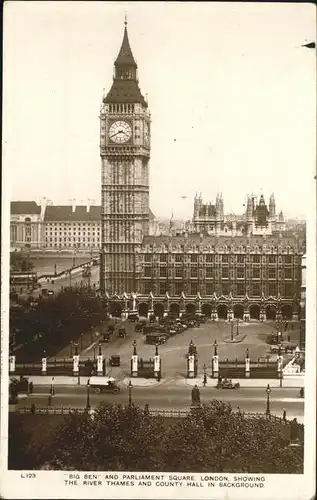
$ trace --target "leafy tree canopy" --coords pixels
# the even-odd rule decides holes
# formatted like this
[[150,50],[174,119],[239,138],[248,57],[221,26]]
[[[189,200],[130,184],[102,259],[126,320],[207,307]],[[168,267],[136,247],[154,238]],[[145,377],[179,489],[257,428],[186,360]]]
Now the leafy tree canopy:
[[19,252],[12,252],[10,255],[10,270],[13,272],[25,272],[32,271],[34,268],[34,263],[27,258],[23,253]]
[[129,407],[105,404],[99,407],[93,417],[87,414],[74,413],[68,416],[53,436],[49,456],[54,458],[49,462],[52,469],[88,470],[177,471],[210,472],[287,473],[301,473],[303,464],[302,447],[289,447],[290,441],[282,431],[280,425],[264,418],[249,418],[242,413],[233,411],[230,404],[215,400],[169,426],[164,423],[164,419],[146,415],[143,410],[135,406]]

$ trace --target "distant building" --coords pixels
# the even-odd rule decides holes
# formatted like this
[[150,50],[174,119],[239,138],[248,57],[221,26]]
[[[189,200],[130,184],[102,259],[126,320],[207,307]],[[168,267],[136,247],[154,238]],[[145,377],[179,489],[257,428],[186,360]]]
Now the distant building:
[[224,212],[224,203],[222,194],[218,194],[214,205],[210,202],[204,203],[200,194],[195,196],[194,203],[193,223],[190,228],[192,232],[199,233],[206,233],[210,235],[221,236],[248,236],[255,235],[260,236],[265,235],[269,236],[277,232],[283,232],[285,229],[285,223],[282,210],[277,216],[276,213],[274,193],[270,196],[269,207],[265,204],[264,196],[262,194],[257,204],[255,196],[248,196],[245,213],[241,215],[232,214],[226,215]]
[[78,206],[74,205],[66,206],[51,205],[46,207],[44,218],[44,231],[43,248],[53,250],[69,250],[75,248],[79,250],[99,251],[101,239],[101,206]]
[[31,249],[40,247],[42,245],[43,237],[43,208],[34,201],[11,201],[10,230],[10,242],[11,250],[17,250],[22,248]]

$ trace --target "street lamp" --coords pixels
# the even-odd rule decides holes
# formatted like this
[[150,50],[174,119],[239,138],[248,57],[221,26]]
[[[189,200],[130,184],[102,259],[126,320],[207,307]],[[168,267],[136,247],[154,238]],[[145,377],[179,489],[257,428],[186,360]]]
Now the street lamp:
[[266,404],[266,417],[270,417],[270,395],[271,389],[269,384],[268,383],[266,390],[267,397]]
[[83,333],[81,333],[80,338],[81,352],[83,349]]
[[236,331],[238,337],[239,333],[239,318],[237,318],[237,333]]
[[88,379],[87,384],[87,394],[86,405],[86,409],[89,411],[91,407],[90,402],[90,379]]
[[204,375],[203,380],[203,385],[206,386],[207,382],[207,372],[206,374],[207,367],[205,363],[203,366]]
[[234,337],[233,330],[234,324],[233,326],[233,321],[231,318],[230,322],[231,330],[231,341],[233,341]]
[[54,377],[52,377],[51,382],[51,387],[50,391],[51,395],[54,395],[55,393],[54,381]]
[[129,392],[129,407],[131,407],[132,403],[132,394],[131,394],[133,386],[132,385],[131,380],[129,380],[128,388]]

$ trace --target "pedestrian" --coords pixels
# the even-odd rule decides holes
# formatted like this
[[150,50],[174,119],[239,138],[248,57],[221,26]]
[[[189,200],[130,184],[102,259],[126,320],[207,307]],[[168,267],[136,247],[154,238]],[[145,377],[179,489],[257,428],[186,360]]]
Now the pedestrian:
[[207,377],[206,373],[204,373],[203,382],[204,388],[206,386],[207,382]]
[[157,378],[158,382],[162,381],[161,380],[161,370],[159,370]]
[[29,393],[32,394],[33,394],[34,386],[32,381],[30,381],[29,386]]
[[192,390],[192,404],[195,405],[199,405],[200,403],[200,392],[196,384]]
[[283,409],[283,421],[286,422],[286,411],[287,410]]

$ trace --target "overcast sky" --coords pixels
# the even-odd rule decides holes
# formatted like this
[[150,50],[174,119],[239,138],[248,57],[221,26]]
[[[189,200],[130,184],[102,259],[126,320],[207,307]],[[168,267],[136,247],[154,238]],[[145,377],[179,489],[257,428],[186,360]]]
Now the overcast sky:
[[147,94],[152,117],[152,146],[150,168],[150,203],[156,216],[168,217],[174,208],[174,217],[191,217],[195,192],[201,192],[204,199],[214,201],[218,190],[223,192],[225,213],[232,211],[241,213],[246,193],[264,194],[266,198],[275,191],[277,210],[282,209],[288,217],[303,216],[307,213],[309,182],[313,179],[315,168],[316,106],[315,51],[300,47],[306,42],[316,40],[315,7],[310,4],[238,3],[38,2],[6,2],[4,14],[4,166],[7,173],[6,188],[11,200],[50,198],[54,203],[67,204],[72,197],[79,203],[90,198],[100,203],[99,115],[103,87],[108,91],[112,82],[113,64],[122,42],[125,10],[128,16],[128,28],[131,47],[139,68],[139,82],[143,94]]

